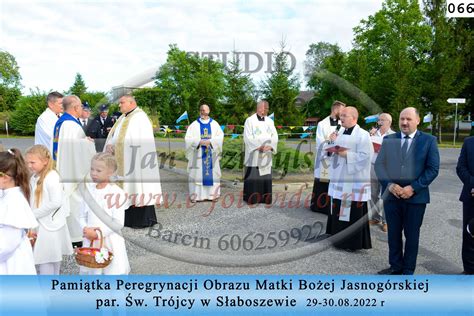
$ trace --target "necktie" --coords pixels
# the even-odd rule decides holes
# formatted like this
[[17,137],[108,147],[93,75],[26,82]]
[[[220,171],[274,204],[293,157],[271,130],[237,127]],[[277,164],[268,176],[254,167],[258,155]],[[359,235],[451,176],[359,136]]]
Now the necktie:
[[410,138],[407,134],[405,137],[404,135],[404,142],[401,149],[401,155],[403,161],[406,157],[407,152],[408,148],[408,143]]

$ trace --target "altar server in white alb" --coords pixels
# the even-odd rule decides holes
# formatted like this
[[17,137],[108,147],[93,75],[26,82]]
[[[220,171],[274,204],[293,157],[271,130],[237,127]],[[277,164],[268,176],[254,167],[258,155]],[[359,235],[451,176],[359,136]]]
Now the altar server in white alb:
[[60,274],[60,267],[63,259],[63,255],[72,255],[73,251],[69,233],[66,222],[66,216],[69,212],[65,209],[70,206],[64,203],[64,195],[63,186],[59,175],[54,168],[53,160],[49,151],[44,145],[35,145],[26,151],[26,162],[32,174],[30,180],[31,195],[30,199],[30,203],[33,213],[40,225],[36,231],[37,238],[33,250],[37,272],[39,275],[56,275]]
[[315,163],[314,176],[313,193],[310,207],[312,211],[319,212],[328,215],[330,212],[330,199],[328,195],[329,178],[330,168],[326,161],[322,159],[324,155],[327,156],[327,152],[323,150],[326,143],[329,142],[329,137],[338,127],[341,128],[339,117],[340,110],[345,107],[344,103],[336,100],[332,103],[330,116],[328,116],[318,123],[316,133]]
[[221,172],[219,158],[222,151],[223,141],[224,134],[220,126],[216,121],[209,117],[210,109],[208,105],[204,104],[200,106],[200,117],[188,127],[185,138],[186,156],[188,160],[189,186],[189,192],[191,201],[216,200],[220,195],[220,184]]
[[32,249],[30,242],[26,233],[28,229],[32,229],[38,226],[38,224],[29,205],[28,200],[30,196],[30,191],[28,175],[28,170],[19,150],[17,149],[9,149],[8,151],[0,152],[0,275],[32,275],[36,274]]
[[272,200],[272,161],[273,155],[277,153],[278,135],[274,125],[274,121],[265,115],[266,110],[269,106],[267,101],[263,100],[257,103],[256,113],[246,119],[244,127],[244,132],[245,154],[244,163],[246,167],[244,179],[243,200],[249,204],[264,203],[271,204]]
[[125,214],[125,210],[128,206],[128,203],[114,203],[117,199],[122,201],[125,193],[120,187],[110,181],[117,169],[117,164],[113,156],[109,153],[102,152],[95,155],[92,160],[90,174],[93,182],[81,186],[81,190],[84,197],[83,206],[81,209],[81,225],[84,237],[84,246],[90,247],[90,240],[94,241],[93,247],[100,248],[100,237],[104,238],[102,247],[105,248],[96,260],[110,260],[109,251],[113,253],[112,261],[107,267],[95,269],[83,267],[80,268],[80,274],[90,274],[94,275],[103,274],[113,275],[126,274],[130,273],[130,267],[126,249],[125,241],[121,234],[121,230],[124,226]]
[[54,134],[54,127],[58,119],[58,117],[63,111],[62,103],[63,95],[58,92],[52,92],[48,94],[46,99],[47,107],[43,113],[39,116],[36,122],[35,129],[35,136],[34,145],[42,145],[46,147],[52,153],[53,140]]
[[91,159],[95,153],[95,148],[93,140],[85,135],[84,131],[78,119],[81,115],[83,108],[81,101],[77,96],[72,95],[64,97],[63,102],[64,113],[57,122],[54,128],[53,158],[56,162],[56,168],[62,180],[65,193],[65,203],[69,203],[69,215],[67,219],[68,228],[71,236],[71,240],[74,246],[81,246],[82,234],[79,221],[80,213],[80,207],[82,198],[77,189],[79,183],[85,179],[89,171]]
[[120,98],[119,103],[120,111],[122,114],[111,130],[106,141],[105,150],[114,155],[118,165],[118,170],[117,174],[122,182],[120,184],[129,197],[137,197],[130,200],[131,207],[125,212],[125,226],[135,228],[142,228],[154,225],[157,221],[155,210],[155,204],[161,204],[162,200],[162,194],[159,170],[159,163],[156,148],[152,123],[146,113],[138,107],[136,101],[133,96],[126,95]]
[[371,161],[374,149],[368,132],[364,130],[357,124],[358,112],[355,107],[345,107],[340,114],[341,124],[344,129],[342,133],[332,133],[330,139],[335,143],[326,145],[326,150],[335,149],[334,153],[326,158],[331,160],[330,182],[328,192],[332,199],[331,213],[328,217],[328,224],[331,228],[332,234],[339,234],[334,243],[336,247],[351,251],[371,248],[370,229],[366,215],[368,211],[367,202],[371,197],[370,174]]

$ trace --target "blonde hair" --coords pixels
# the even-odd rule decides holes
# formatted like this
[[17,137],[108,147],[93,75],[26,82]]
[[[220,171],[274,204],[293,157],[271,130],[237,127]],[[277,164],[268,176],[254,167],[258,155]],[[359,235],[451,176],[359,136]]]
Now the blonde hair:
[[111,169],[114,173],[117,171],[118,166],[115,158],[112,154],[105,152],[100,152],[102,153],[97,153],[97,154],[93,156],[92,160],[99,161],[101,161],[105,163],[106,167]]
[[26,155],[30,154],[32,155],[36,155],[42,160],[47,160],[47,164],[39,174],[38,173],[39,178],[37,184],[34,194],[35,199],[35,203],[34,207],[39,207],[42,196],[44,180],[48,173],[54,169],[54,160],[52,159],[50,151],[46,147],[42,145],[34,145],[26,150]]

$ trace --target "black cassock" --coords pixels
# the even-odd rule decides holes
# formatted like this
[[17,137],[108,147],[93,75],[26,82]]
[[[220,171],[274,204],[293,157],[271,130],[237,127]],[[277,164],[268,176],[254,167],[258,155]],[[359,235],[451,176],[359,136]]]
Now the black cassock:
[[146,206],[140,207],[132,206],[128,208],[125,212],[125,221],[124,226],[134,228],[144,228],[152,226],[157,223],[157,219],[155,211],[155,207],[152,205],[150,206]]
[[352,201],[350,213],[350,221],[339,221],[339,215],[341,204],[341,200],[337,199],[333,199],[333,205],[331,214],[328,217],[326,233],[336,235],[334,245],[337,248],[354,250],[363,249],[368,249],[372,248],[371,242],[370,231],[367,216],[368,211],[367,202],[362,202]]
[[321,181],[319,178],[315,178],[314,180],[312,196],[310,207],[312,211],[321,213],[326,215],[330,215],[330,206],[331,208],[330,198],[328,194],[329,180],[325,181]]
[[260,176],[259,172],[258,167],[246,167],[246,170],[244,179],[243,200],[249,204],[253,204],[262,203],[271,204],[272,200],[272,177],[271,173],[267,175]]

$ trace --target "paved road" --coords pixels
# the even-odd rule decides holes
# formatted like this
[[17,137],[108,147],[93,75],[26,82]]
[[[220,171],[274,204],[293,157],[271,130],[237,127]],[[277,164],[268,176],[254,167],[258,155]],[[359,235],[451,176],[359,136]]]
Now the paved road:
[[[209,202],[187,207],[187,187],[186,176],[183,171],[161,169],[163,192],[168,194],[168,205],[156,210],[159,223],[154,230],[133,230],[126,227],[123,232],[125,237],[133,274],[203,274],[207,273],[248,274],[270,273],[279,274],[372,274],[387,266],[388,251],[386,234],[377,227],[371,227],[373,249],[350,253],[333,248],[328,240],[314,239],[321,229],[320,222],[325,226],[326,216],[308,211],[303,205],[308,189],[302,192],[300,205],[295,206],[298,196],[293,192],[288,193],[283,204],[281,193],[278,201],[271,209],[261,206],[254,208],[238,204],[241,186],[225,182],[222,191],[222,196],[216,206]],[[461,203],[457,200],[461,185],[455,174],[455,166],[460,149],[441,149],[442,165],[439,176],[431,186],[432,200],[427,209],[422,228],[417,268],[416,274],[455,274],[462,272],[461,253]],[[31,139],[3,139],[3,143],[8,147],[14,145],[23,149],[31,145]],[[72,258],[66,258],[62,266],[65,273],[77,273],[78,269]]]

